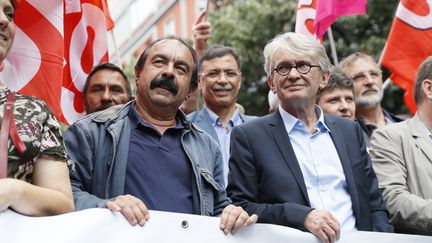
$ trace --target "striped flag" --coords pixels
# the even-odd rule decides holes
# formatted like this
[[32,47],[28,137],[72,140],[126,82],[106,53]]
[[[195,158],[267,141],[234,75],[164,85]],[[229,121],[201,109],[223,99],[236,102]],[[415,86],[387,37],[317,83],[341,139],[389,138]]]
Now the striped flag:
[[46,1],[34,0],[20,1],[15,17],[16,31],[15,39],[12,48],[4,62],[5,68],[0,74],[1,78],[10,89],[21,93],[27,95],[35,96],[45,101],[56,116],[61,117],[60,97],[61,95],[61,83],[64,61],[63,56],[64,52],[63,39],[63,0],[52,0]]
[[85,114],[84,107],[84,98],[82,92],[85,84],[86,78],[94,66],[101,62],[108,62],[108,56],[107,28],[113,28],[113,22],[109,16],[106,0],[65,0],[64,29],[65,63],[61,96],[61,105],[65,121],[70,124]]
[[15,18],[16,30],[15,40],[10,52],[4,62],[4,70],[0,72],[0,78],[10,89],[26,95],[35,96],[45,101],[58,119],[69,124],[85,114],[84,109],[82,92],[86,77],[93,67],[99,63],[108,61],[108,50],[107,29],[113,29],[114,23],[109,16],[106,0],[26,0],[20,2]]

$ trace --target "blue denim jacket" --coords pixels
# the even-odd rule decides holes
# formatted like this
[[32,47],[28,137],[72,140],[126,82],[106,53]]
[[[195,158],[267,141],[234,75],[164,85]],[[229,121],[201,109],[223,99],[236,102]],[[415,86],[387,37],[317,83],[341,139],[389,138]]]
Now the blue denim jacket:
[[[124,194],[124,189],[131,128],[128,116],[129,110],[136,104],[132,101],[125,105],[115,106],[103,111],[90,114],[70,126],[64,136],[64,140],[68,156],[75,164],[70,174],[76,210],[98,207],[105,207],[107,201]],[[179,111],[178,115],[186,127],[181,138],[181,142],[193,169],[195,187],[193,187],[194,202],[199,209],[199,214],[211,216],[221,214],[223,208],[231,202],[224,189],[222,167],[222,156],[217,144],[204,132],[200,130],[187,120],[183,113]]]

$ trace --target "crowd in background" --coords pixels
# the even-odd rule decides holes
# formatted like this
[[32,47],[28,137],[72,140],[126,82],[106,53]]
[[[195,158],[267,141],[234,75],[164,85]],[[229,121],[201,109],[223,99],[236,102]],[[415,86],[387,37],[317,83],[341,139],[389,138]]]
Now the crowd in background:
[[[333,242],[339,239],[341,232],[351,230],[391,232],[432,235],[432,71],[432,57],[427,58],[419,67],[414,87],[417,114],[404,121],[382,108],[383,82],[380,67],[370,55],[358,52],[345,57],[338,66],[332,66],[323,46],[315,39],[292,32],[277,35],[264,46],[264,69],[269,87],[269,115],[261,117],[246,115],[237,98],[243,80],[239,55],[234,48],[221,45],[208,46],[211,24],[206,22],[204,10],[193,25],[194,47],[178,37],[167,37],[151,42],[138,59],[135,68],[136,94],[132,94],[129,82],[122,69],[109,62],[96,65],[88,76],[83,93],[87,116],[63,129],[42,100],[12,92],[0,82],[0,114],[2,118],[0,142],[0,212],[8,208],[20,213],[33,216],[54,215],[91,208],[106,208],[123,214],[131,225],[144,225],[150,218],[149,209],[220,217],[220,229],[228,233],[257,222],[283,225],[310,232],[324,242]],[[13,18],[16,5],[15,0],[0,0],[0,60],[4,60],[12,45],[15,34]],[[205,105],[199,109],[200,95]]]

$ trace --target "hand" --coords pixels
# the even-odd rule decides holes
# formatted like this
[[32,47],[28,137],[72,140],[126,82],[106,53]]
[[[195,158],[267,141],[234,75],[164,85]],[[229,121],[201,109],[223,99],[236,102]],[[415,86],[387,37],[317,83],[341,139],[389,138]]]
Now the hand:
[[123,195],[118,197],[113,201],[107,202],[106,207],[112,211],[121,212],[129,222],[130,224],[134,226],[138,223],[139,225],[143,226],[149,218],[149,214],[148,210],[144,204],[141,200],[133,196],[129,195]]
[[21,192],[20,186],[21,184],[19,180],[7,178],[5,179],[0,179],[0,212],[1,212],[12,206],[13,206],[14,202],[19,198],[20,190]]
[[207,14],[204,9],[198,17],[195,22],[192,29],[193,37],[194,47],[198,55],[199,55],[206,49],[208,44],[207,42],[210,36],[210,30],[211,24],[208,22],[204,22],[205,20],[205,15]]
[[326,243],[334,242],[339,239],[340,235],[340,225],[336,218],[329,212],[327,211],[312,210],[306,217],[304,223],[305,228],[320,239],[322,241]]
[[233,205],[227,205],[229,206],[225,207],[221,215],[220,220],[220,229],[222,229],[226,235],[228,232],[234,233],[238,230],[243,226],[245,226],[256,223],[258,218],[256,214],[249,216],[247,212],[242,209],[244,208],[240,207],[237,207]]

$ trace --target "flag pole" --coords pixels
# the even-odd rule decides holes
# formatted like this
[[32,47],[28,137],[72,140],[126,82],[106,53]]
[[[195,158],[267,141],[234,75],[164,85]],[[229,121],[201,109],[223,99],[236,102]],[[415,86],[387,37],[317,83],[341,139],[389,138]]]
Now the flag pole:
[[117,65],[121,68],[123,68],[123,63],[118,46],[116,40],[116,38],[114,32],[114,28],[110,30],[112,39],[113,41],[114,48],[115,54],[117,61]]
[[338,58],[336,50],[336,48],[335,44],[331,27],[330,26],[327,30],[327,33],[330,44],[331,51],[333,59],[334,65],[338,65]]

